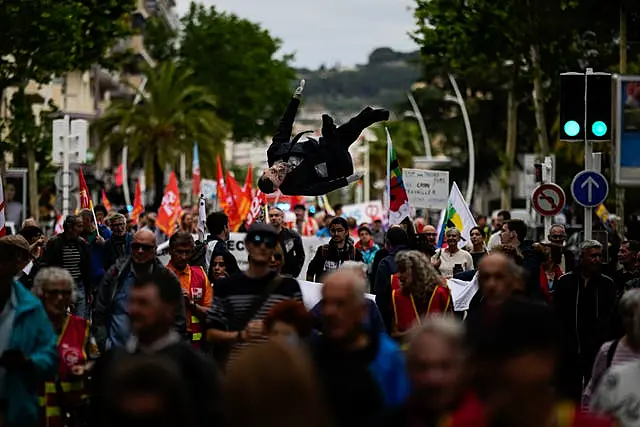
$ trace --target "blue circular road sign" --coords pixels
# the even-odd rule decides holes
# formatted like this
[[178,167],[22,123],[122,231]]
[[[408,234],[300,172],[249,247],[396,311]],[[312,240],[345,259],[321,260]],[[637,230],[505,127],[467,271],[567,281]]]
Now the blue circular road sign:
[[601,174],[595,171],[582,171],[574,177],[571,187],[572,194],[576,202],[585,207],[594,207],[599,205],[607,198],[609,190],[609,186],[605,177]]

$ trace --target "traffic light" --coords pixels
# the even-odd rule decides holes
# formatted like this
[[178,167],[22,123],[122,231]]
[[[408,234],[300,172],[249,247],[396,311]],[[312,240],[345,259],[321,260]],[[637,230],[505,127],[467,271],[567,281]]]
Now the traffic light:
[[587,74],[587,139],[593,141],[611,141],[612,113],[612,89],[611,74]]
[[563,141],[584,141],[585,135],[584,131],[585,113],[585,75],[576,73],[563,73],[561,76],[561,100],[560,117],[561,115],[560,138]]

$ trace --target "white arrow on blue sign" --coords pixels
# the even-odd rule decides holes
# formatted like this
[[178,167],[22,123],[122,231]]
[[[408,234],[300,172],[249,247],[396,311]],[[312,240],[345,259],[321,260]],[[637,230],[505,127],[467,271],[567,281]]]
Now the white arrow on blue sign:
[[606,200],[609,190],[609,186],[605,177],[597,171],[582,171],[574,177],[571,187],[571,191],[575,201],[585,207],[593,207],[597,206]]

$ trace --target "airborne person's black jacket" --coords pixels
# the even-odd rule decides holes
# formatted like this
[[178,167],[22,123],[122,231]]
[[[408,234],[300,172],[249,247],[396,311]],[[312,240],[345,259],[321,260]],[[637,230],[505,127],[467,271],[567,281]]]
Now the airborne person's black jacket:
[[291,139],[293,124],[301,100],[294,97],[290,102],[280,122],[267,153],[269,167],[273,166],[277,161],[287,162],[291,156],[300,158],[302,162],[288,173],[279,189],[284,195],[303,195],[312,196],[323,195],[337,189],[348,185],[346,178],[353,174],[354,170],[351,156],[348,151],[350,145],[356,141],[364,129],[379,121],[387,120],[389,116],[388,111],[368,107],[343,125],[336,127],[332,118],[327,115],[323,115],[322,135],[318,140],[310,138],[303,141],[299,141],[304,132]]

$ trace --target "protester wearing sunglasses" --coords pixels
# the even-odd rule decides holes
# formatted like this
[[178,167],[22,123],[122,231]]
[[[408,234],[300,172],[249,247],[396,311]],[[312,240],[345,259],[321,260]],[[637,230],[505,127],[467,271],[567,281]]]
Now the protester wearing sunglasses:
[[[144,229],[137,232],[133,237],[131,245],[131,255],[120,259],[106,272],[98,291],[93,318],[93,325],[94,335],[101,351],[111,348],[124,346],[131,337],[131,331],[128,312],[128,299],[129,289],[137,278],[141,278],[153,272],[166,269],[156,256],[156,238],[152,231]],[[185,336],[186,330],[185,306],[181,305],[176,317],[175,326],[178,333]]]
[[265,340],[263,324],[263,320],[275,304],[290,299],[302,301],[302,296],[298,282],[293,278],[281,276],[271,268],[273,259],[277,258],[278,232],[271,224],[255,223],[250,228],[244,240],[248,255],[248,269],[244,272],[238,272],[220,280],[216,285],[212,307],[207,314],[207,340],[213,343],[214,355],[221,368],[226,367],[228,361],[233,361],[238,353],[247,343]]
[[281,274],[281,271],[284,264],[284,256],[282,247],[279,243],[275,248],[275,252],[272,256],[270,263],[270,268],[275,271],[279,274]]

